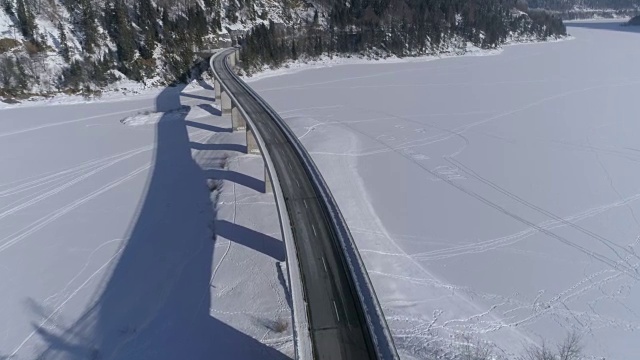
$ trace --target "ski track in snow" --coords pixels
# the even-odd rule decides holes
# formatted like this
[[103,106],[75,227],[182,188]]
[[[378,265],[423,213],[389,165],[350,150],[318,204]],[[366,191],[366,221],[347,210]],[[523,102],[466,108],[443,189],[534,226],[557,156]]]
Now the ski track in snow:
[[115,259],[118,257],[124,248],[121,248],[106,262],[98,269],[94,272],[79,286],[63,301],[61,302],[47,318],[40,322],[36,328],[16,347],[10,355],[9,358],[14,357],[26,343],[57,314],[61,311],[66,304],[68,302],[84,288],[98,275]]
[[[45,173],[14,181],[0,185],[0,198],[6,198],[30,191],[35,191],[0,208],[0,220],[11,220],[10,216],[62,192],[115,165],[155,149],[156,145],[154,144],[91,160],[63,170]],[[0,240],[0,253],[17,244],[67,214],[94,199],[148,171],[152,166],[151,162],[147,163],[105,184],[86,195],[78,198],[34,221]],[[67,283],[63,288],[47,297],[44,301],[45,305],[53,304],[54,309],[13,351],[9,357],[14,357],[35,334],[62,311],[67,303],[73,298],[120,255],[122,247],[93,273],[88,275],[82,284],[69,293],[68,288],[81,277],[89,265],[94,254],[104,247],[115,242],[122,242],[122,239],[115,239],[101,244],[88,255],[85,263],[77,273]],[[66,124],[127,113],[138,110],[134,109],[120,112],[116,112],[26,129],[9,133],[0,134],[0,137]],[[196,141],[202,141],[211,135],[209,131],[203,130],[197,130],[189,134]],[[56,301],[59,296],[63,299]]]
[[0,133],[0,138],[15,135],[22,134],[34,131],[39,130],[70,124],[81,122],[118,115],[133,113],[133,112],[145,110],[151,108],[148,106],[122,111],[108,113],[71,120],[53,123],[49,123],[42,125],[32,127],[8,132]]
[[107,184],[85,196],[78,199],[64,206],[59,208],[45,216],[33,222],[23,229],[19,230],[4,238],[0,239],[0,254],[22,240],[68,213],[91,200],[124,183],[132,179],[138,175],[148,170],[152,166],[149,164],[144,166],[140,167],[126,175],[119,178]]
[[[394,152],[412,162],[436,178],[474,197],[501,212],[530,227],[535,231],[543,233],[579,250],[612,267],[625,272],[633,278],[640,280],[640,275],[633,265],[623,260],[622,256],[616,250],[612,248],[609,240],[599,237],[595,237],[612,250],[625,264],[621,264],[601,254],[591,251],[556,234],[550,232],[547,228],[536,225],[478,194],[455,183],[457,176],[450,173],[445,173],[429,168],[422,163],[416,160],[414,152],[407,154],[406,150],[417,146],[421,146],[450,139],[455,136],[461,136],[466,144],[458,150],[447,156],[443,156],[443,159],[451,159],[460,154],[467,147],[469,141],[461,135],[471,128],[518,113],[550,101],[574,94],[611,86],[610,85],[588,87],[578,90],[572,90],[538,100],[518,109],[510,111],[451,130],[449,135],[437,139],[432,142],[424,143],[425,138],[414,142],[424,142],[419,145],[409,145],[405,143],[398,145],[393,145],[381,140],[381,137],[373,137],[366,133],[355,128],[347,123],[340,123],[350,130],[358,133],[382,145],[386,149],[374,153]],[[640,83],[640,82],[633,82],[615,86],[627,86]],[[566,220],[560,219],[556,222],[567,224]],[[639,194],[628,200],[636,200]],[[504,239],[496,239],[504,243]],[[490,243],[497,240],[489,240]],[[510,236],[505,240],[510,240]]]

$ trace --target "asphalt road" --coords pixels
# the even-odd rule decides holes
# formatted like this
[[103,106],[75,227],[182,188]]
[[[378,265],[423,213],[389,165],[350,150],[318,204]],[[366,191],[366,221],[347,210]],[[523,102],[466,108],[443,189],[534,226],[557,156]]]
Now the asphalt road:
[[255,125],[256,131],[260,133],[270,154],[281,185],[290,219],[299,259],[305,296],[307,301],[311,335],[316,359],[376,359],[367,327],[363,325],[357,311],[360,305],[356,293],[351,287],[348,277],[348,270],[338,247],[337,241],[309,177],[291,145],[275,122],[250,93],[242,87],[224,64],[225,56],[218,56],[214,61],[213,65],[220,79],[235,96]]

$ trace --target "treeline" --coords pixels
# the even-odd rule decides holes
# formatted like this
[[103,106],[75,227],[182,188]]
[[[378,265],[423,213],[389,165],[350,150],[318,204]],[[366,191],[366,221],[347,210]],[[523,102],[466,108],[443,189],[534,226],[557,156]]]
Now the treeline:
[[[15,95],[33,88],[91,92],[115,81],[122,74],[130,79],[143,82],[154,78],[169,82],[185,80],[195,59],[194,50],[208,47],[203,43],[222,31],[223,24],[262,22],[245,37],[244,65],[253,67],[263,64],[278,64],[302,55],[315,57],[327,53],[358,53],[377,49],[380,53],[407,56],[438,52],[442,49],[471,42],[485,48],[492,48],[504,43],[512,34],[544,38],[566,32],[559,20],[545,13],[522,14],[514,9],[527,10],[524,0],[314,0],[303,4],[292,0],[278,1],[277,14],[288,24],[264,24],[271,16],[266,9],[272,5],[263,0],[0,0],[1,10],[7,13],[22,37],[18,39],[0,38],[0,86],[4,94]],[[40,29],[37,19],[48,19],[57,29]],[[300,15],[306,13],[296,5],[315,10],[312,16]],[[58,59],[51,59],[52,52],[57,52]]]
[[[207,35],[221,31],[221,0],[134,0],[60,0],[71,18],[67,21],[59,15],[49,16],[58,19],[57,27],[59,44],[57,51],[67,64],[53,85],[60,90],[76,91],[102,87],[115,80],[114,70],[118,71],[131,80],[142,81],[159,75],[169,82],[185,80],[194,60],[194,49],[201,48]],[[30,0],[0,0],[4,11],[11,17],[25,40],[26,52],[12,56],[7,55],[0,57],[0,84],[5,94],[16,94],[28,88],[28,84],[38,84],[42,79],[42,71],[47,71],[46,52],[52,50],[47,45],[42,29],[38,28],[35,18],[38,13],[55,9],[54,5]],[[80,46],[77,52],[70,44],[69,38],[72,33]],[[38,68],[31,72],[28,68]]]
[[312,22],[298,28],[280,29],[274,24],[257,26],[245,36],[242,51],[243,65],[248,72],[262,65],[278,65],[289,59],[295,59],[301,55],[315,57],[325,53],[334,54],[359,53],[376,49],[399,57],[439,52],[445,46],[470,42],[484,48],[494,48],[502,44],[512,35],[535,36],[541,39],[556,35],[566,35],[566,29],[561,20],[546,12],[536,11],[527,15],[516,11],[516,1],[504,0],[351,0],[350,2],[334,1],[327,16],[320,19],[317,11]]
[[542,8],[550,10],[563,11],[573,10],[576,6],[581,6],[593,9],[611,9],[616,10],[631,9],[640,7],[640,0],[528,0],[529,7],[534,8]]

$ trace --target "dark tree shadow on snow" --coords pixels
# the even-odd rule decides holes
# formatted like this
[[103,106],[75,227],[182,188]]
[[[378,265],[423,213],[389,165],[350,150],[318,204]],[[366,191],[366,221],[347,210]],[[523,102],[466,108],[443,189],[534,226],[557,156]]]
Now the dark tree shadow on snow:
[[[215,222],[214,204],[206,184],[206,175],[192,158],[190,142],[185,121],[175,121],[164,116],[157,125],[156,148],[146,187],[146,194],[139,205],[137,216],[130,227],[128,240],[120,250],[120,255],[105,275],[106,279],[93,299],[93,304],[72,324],[56,324],[37,330],[38,336],[47,344],[37,359],[91,360],[108,359],[128,360],[133,359],[173,360],[178,359],[282,359],[284,355],[218,320],[210,314],[212,261],[214,248],[215,232],[221,231],[226,237],[263,252],[280,261],[284,259],[283,249],[267,236],[224,222]],[[184,86],[166,89],[156,99],[157,111],[165,111],[180,108],[180,92]],[[34,303],[32,310],[37,313],[39,307]]]

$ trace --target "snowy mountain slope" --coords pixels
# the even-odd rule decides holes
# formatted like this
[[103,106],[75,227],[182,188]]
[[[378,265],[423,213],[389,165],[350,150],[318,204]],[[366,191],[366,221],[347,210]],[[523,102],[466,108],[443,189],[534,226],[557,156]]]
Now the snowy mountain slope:
[[[497,47],[513,36],[542,39],[565,33],[561,23],[548,16],[530,16],[535,26],[514,24],[512,4],[498,0],[486,0],[481,7],[468,0],[453,0],[443,3],[439,0],[398,0],[387,2],[352,0],[345,2],[331,0],[297,1],[254,0],[250,1],[226,0],[180,1],[158,0],[53,0],[42,2],[27,0],[2,0],[0,11],[0,98],[23,98],[38,94],[67,92],[91,95],[107,90],[140,86],[155,87],[174,82],[185,82],[193,73],[193,66],[198,60],[197,50],[229,45],[236,38],[258,25],[271,24],[285,35],[274,36],[272,41],[280,45],[284,42],[296,41],[297,53],[316,57],[326,53],[361,53],[374,48],[384,52],[398,55],[397,48],[406,47],[404,54],[434,54],[442,51],[442,44],[464,49],[468,41],[483,47]],[[350,48],[340,45],[352,35],[362,40],[356,48]],[[322,35],[325,46],[312,46],[313,38]],[[376,29],[374,38],[368,38],[367,29]],[[274,47],[270,47],[271,54],[285,54]],[[329,34],[341,34],[342,38],[328,37]],[[260,56],[259,61],[268,62],[266,56]]]

